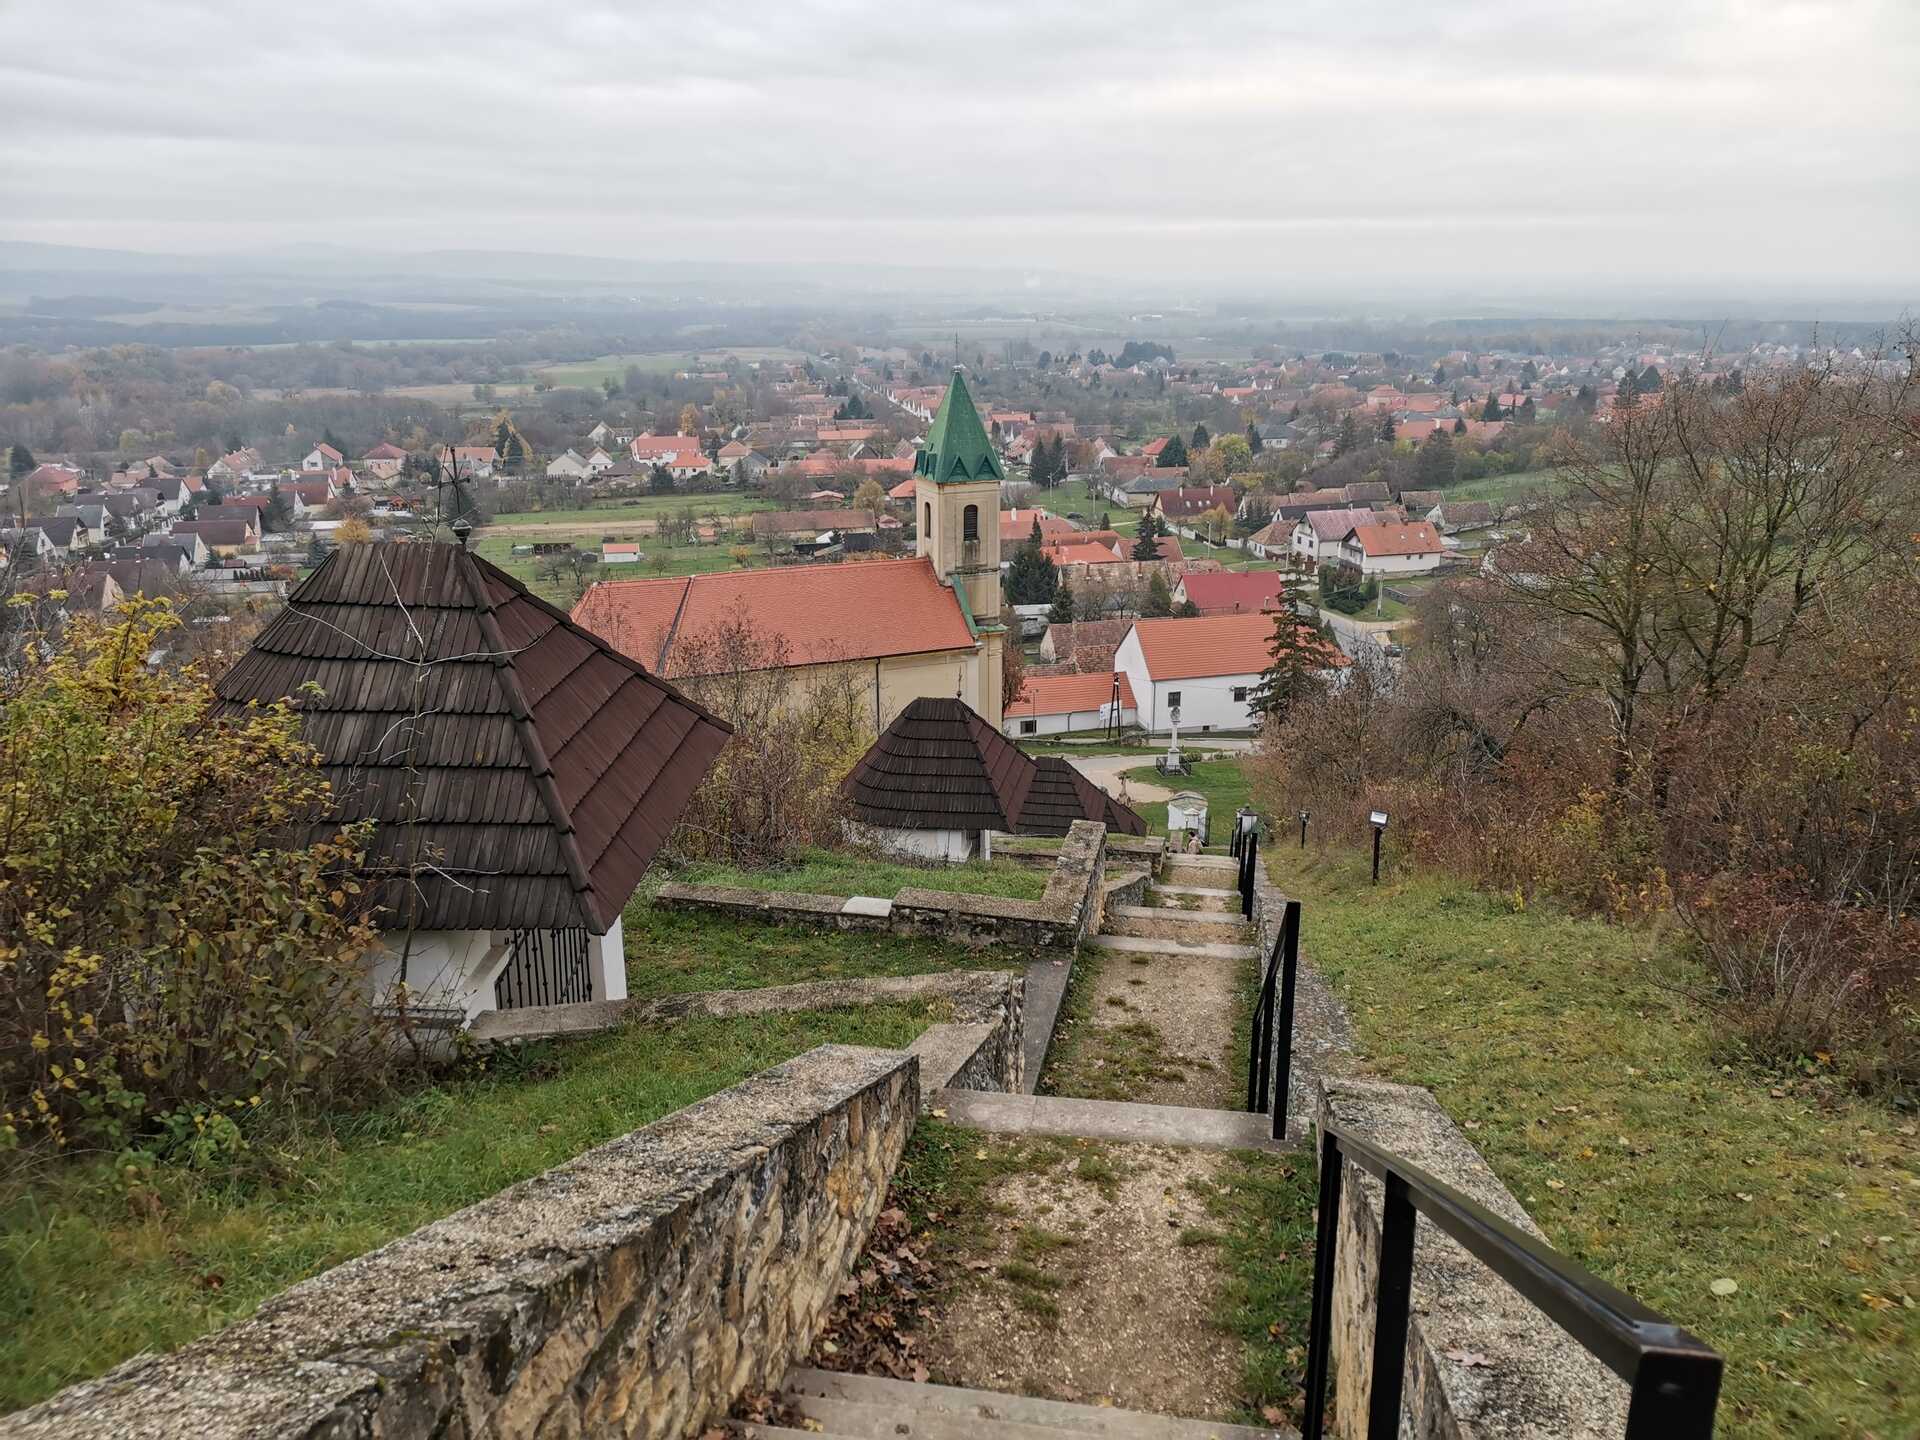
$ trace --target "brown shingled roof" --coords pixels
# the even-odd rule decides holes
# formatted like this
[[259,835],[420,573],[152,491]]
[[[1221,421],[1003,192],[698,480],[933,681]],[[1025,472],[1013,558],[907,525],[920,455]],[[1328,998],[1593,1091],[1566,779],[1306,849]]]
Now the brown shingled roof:
[[908,704],[862,757],[840,786],[855,819],[865,824],[888,829],[982,831],[1064,835],[1073,820],[1086,818],[1135,835],[1146,833],[1141,817],[1114,802],[1062,761],[1032,759],[959,699],[920,697]]
[[332,823],[313,826],[309,840],[347,820],[379,821],[368,862],[370,886],[387,929],[584,928],[605,934],[726,741],[729,727],[532,595],[507,574],[454,545],[392,542],[340,547],[290,596],[284,609],[216,685],[216,716],[292,696],[338,798]]
[[1035,760],[1036,774],[1021,813],[1019,831],[1031,834],[1065,835],[1073,820],[1087,819],[1106,824],[1112,830],[1132,835],[1146,835],[1145,821],[1131,809],[1114,800],[1060,756],[1043,756]]

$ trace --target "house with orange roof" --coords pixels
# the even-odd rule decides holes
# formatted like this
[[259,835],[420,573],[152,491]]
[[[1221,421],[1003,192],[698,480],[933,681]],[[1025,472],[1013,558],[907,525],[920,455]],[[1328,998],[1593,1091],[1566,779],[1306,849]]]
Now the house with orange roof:
[[1137,722],[1137,710],[1129,677],[1117,671],[1028,675],[1021,691],[1006,713],[1004,731],[1018,738],[1090,730],[1105,730],[1117,715],[1119,726],[1131,729]]
[[[1141,619],[1135,622],[1115,653],[1115,669],[1126,675],[1136,699],[1137,722],[1150,733],[1167,733],[1176,721],[1182,732],[1241,731],[1257,728],[1250,701],[1268,664],[1276,620],[1273,614],[1246,613],[1184,618]],[[1347,663],[1337,649],[1326,646],[1327,671],[1331,673]]]
[[1419,522],[1393,525],[1372,524],[1351,526],[1333,552],[1333,559],[1354,567],[1364,576],[1397,576],[1430,572],[1437,568],[1447,549],[1433,523]]
[[341,452],[329,444],[321,443],[306,455],[301,462],[301,469],[310,472],[328,472],[342,465],[344,458]]

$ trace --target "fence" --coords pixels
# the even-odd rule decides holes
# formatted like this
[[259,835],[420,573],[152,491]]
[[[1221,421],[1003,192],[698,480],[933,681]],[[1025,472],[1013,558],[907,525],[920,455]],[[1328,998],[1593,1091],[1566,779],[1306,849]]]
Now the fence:
[[1301,907],[1297,900],[1286,903],[1281,929],[1266,966],[1263,981],[1250,1026],[1247,1111],[1265,1114],[1271,1101],[1272,1137],[1283,1140],[1287,1132]]
[[1627,1383],[1630,1389],[1625,1440],[1711,1440],[1723,1365],[1721,1357],[1704,1343],[1433,1176],[1354,1134],[1336,1121],[1323,1122],[1319,1171],[1318,1231],[1309,1333],[1302,1440],[1324,1440],[1327,1383],[1331,1359],[1334,1291],[1344,1169],[1349,1162],[1379,1177],[1384,1186],[1373,1324],[1366,1432],[1370,1440],[1398,1440],[1411,1309],[1416,1215],[1437,1226]]

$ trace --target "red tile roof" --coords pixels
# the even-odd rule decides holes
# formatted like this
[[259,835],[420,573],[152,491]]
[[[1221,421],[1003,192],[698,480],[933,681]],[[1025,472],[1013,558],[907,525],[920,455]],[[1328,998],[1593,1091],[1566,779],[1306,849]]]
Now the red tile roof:
[[[1093,672],[1026,676],[1022,690],[1006,713],[1009,719],[1068,714],[1096,714],[1112,700],[1114,672]],[[1134,708],[1136,702],[1128,677],[1119,674],[1122,709]]]
[[1349,533],[1367,557],[1401,557],[1422,555],[1444,551],[1445,547],[1433,525],[1425,523],[1391,526],[1356,526]]
[[1056,565],[1120,563],[1123,557],[1114,553],[1111,549],[1097,543],[1080,542],[1043,545],[1043,551]]
[[1284,591],[1283,579],[1276,571],[1223,572],[1189,573],[1182,581],[1186,599],[1200,610],[1203,615],[1271,612],[1279,607]]
[[[1134,626],[1151,680],[1159,682],[1217,676],[1258,674],[1267,667],[1276,619],[1270,614],[1235,614],[1192,618],[1141,619]],[[1330,648],[1327,662],[1330,667],[1344,663],[1344,658]]]
[[1077,533],[1073,523],[1044,510],[1017,508],[1000,512],[1000,535],[1003,546],[1021,543],[1030,538],[1034,524],[1038,522],[1043,539],[1064,539]]
[[801,566],[667,579],[599,582],[590,589],[573,612],[574,620],[643,664],[669,677],[685,673],[676,665],[678,641],[743,621],[761,635],[783,637],[792,665],[971,648],[975,640],[952,591],[940,583],[928,558],[850,564]]

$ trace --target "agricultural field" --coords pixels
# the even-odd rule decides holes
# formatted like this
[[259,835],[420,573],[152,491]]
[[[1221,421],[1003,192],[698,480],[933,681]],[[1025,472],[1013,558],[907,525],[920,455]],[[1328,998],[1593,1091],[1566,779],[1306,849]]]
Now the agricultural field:
[[670,374],[683,370],[721,369],[730,358],[749,364],[757,362],[776,364],[800,363],[812,358],[806,351],[786,347],[750,346],[706,350],[613,354],[586,361],[554,363],[537,367],[534,373],[554,387],[597,388],[606,379],[622,380],[629,366],[650,374]]

